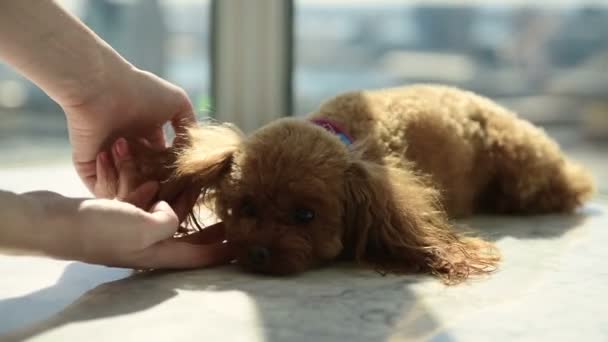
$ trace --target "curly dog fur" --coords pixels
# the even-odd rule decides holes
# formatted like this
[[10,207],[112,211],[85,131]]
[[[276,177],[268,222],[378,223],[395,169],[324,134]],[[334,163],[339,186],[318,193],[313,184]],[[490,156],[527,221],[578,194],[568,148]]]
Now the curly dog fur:
[[[187,180],[197,187],[225,225],[227,238],[238,250],[237,262],[247,269],[272,274],[291,274],[324,264],[338,258],[352,259],[384,271],[433,273],[449,283],[457,283],[470,276],[492,272],[500,258],[493,245],[479,238],[465,236],[452,228],[449,219],[484,212],[507,214],[536,214],[573,211],[593,194],[593,180],[583,168],[565,158],[558,145],[541,130],[488,99],[466,91],[439,85],[415,85],[401,88],[352,92],[340,95],[326,102],[306,119],[286,118],[275,121],[246,137],[232,126],[203,126],[191,129],[189,144],[177,152],[173,180]],[[309,121],[320,118],[335,121],[354,139],[353,145],[347,146],[336,135]]]

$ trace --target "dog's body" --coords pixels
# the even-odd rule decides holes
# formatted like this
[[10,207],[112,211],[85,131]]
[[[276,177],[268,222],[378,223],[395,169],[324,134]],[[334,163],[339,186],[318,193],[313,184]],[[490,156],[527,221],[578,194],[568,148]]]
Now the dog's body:
[[[431,272],[450,282],[458,282],[473,274],[488,273],[500,259],[491,244],[477,238],[466,238],[452,229],[447,217],[461,217],[477,212],[528,214],[572,211],[591,195],[593,183],[584,170],[564,158],[557,145],[540,130],[489,100],[468,92],[444,86],[418,85],[400,88],[346,93],[328,101],[306,119],[287,118],[275,121],[246,137],[232,129],[202,126],[191,131],[190,145],[180,151],[176,159],[174,179],[190,181],[201,190],[225,225],[227,238],[239,250],[237,261],[248,269],[275,274],[288,274],[305,270],[340,257],[351,258],[387,271],[410,272]],[[317,124],[313,120],[335,122],[351,140],[352,144]]]
[[324,104],[319,111],[311,114],[311,118],[326,118],[340,123],[355,140],[363,142],[366,152],[364,157],[373,162],[411,169],[432,176],[433,183],[442,193],[442,202],[450,217],[460,217],[483,211],[513,214],[538,214],[550,212],[568,212],[580,205],[592,190],[592,182],[584,170],[566,160],[555,142],[548,137],[538,128],[519,118],[513,113],[487,99],[473,93],[449,87],[426,85],[418,85],[408,87],[349,93],[337,97]]

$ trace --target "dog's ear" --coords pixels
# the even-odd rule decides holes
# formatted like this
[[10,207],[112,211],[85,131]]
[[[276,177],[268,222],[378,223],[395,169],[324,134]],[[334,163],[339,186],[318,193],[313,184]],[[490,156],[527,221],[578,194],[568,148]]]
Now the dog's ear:
[[159,197],[172,203],[179,198],[179,202],[176,206],[176,211],[181,218],[188,215],[194,224],[200,228],[194,212],[195,203],[200,199],[207,204],[211,204],[209,196],[213,193],[222,178],[230,169],[232,158],[243,138],[243,134],[235,127],[227,124],[221,125],[204,125],[190,128],[186,136],[179,137],[180,143],[172,152],[169,177],[162,183]]
[[428,272],[438,275],[447,283],[457,283],[464,280],[470,275],[487,273],[492,271],[499,258],[491,244],[477,238],[466,238],[453,231],[439,202],[439,194],[424,178],[406,170],[359,160],[353,162],[346,175],[346,203],[344,217],[346,227],[344,239],[347,252],[358,261],[375,266],[378,270],[386,272]]
[[203,126],[192,128],[188,131],[188,135],[183,146],[177,149],[175,165],[175,176],[180,177],[192,177],[198,182],[205,184],[211,184],[216,183],[217,179],[225,170],[242,140],[243,136],[239,130],[232,126],[226,124],[222,125],[215,125]]
[[206,125],[189,129],[187,138],[181,140],[185,143],[175,151],[175,161],[173,165],[173,174],[169,181],[188,182],[194,187],[197,187],[203,195],[207,192],[213,190],[217,185],[223,176],[229,171],[233,156],[243,139],[243,135],[236,127],[226,124],[221,125]]

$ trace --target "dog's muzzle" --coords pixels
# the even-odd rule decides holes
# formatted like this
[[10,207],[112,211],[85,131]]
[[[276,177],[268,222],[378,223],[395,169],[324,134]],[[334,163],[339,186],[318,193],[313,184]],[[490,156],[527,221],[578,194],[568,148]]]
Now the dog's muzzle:
[[252,266],[257,267],[263,267],[267,265],[270,259],[270,252],[267,248],[259,246],[254,246],[249,249],[248,254],[248,259]]

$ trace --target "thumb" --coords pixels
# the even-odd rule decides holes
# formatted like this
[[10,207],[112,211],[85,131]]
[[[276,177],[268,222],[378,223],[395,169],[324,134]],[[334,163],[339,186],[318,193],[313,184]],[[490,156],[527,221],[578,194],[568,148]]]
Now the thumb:
[[125,197],[124,201],[132,204],[140,208],[144,209],[148,209],[154,198],[158,192],[159,188],[159,183],[154,181],[150,181],[141,185],[136,189]]
[[192,106],[188,100],[188,105],[186,109],[174,116],[171,120],[171,124],[175,133],[175,138],[172,143],[172,147],[181,147],[187,145],[188,141],[188,130],[196,125],[196,119],[194,115],[194,111]]
[[150,217],[153,222],[156,226],[155,231],[163,235],[158,236],[158,240],[170,237],[176,232],[179,226],[179,222],[178,218],[176,214],[167,202],[161,201],[153,205],[150,211]]

